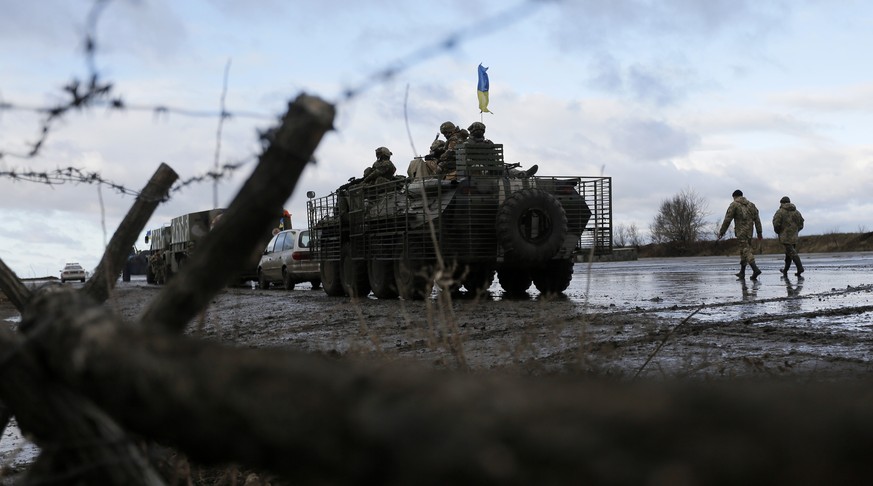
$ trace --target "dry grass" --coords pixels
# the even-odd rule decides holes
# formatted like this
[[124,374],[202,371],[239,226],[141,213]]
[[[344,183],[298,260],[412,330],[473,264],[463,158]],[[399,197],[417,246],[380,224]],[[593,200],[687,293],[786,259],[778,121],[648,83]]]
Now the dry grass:
[[[873,251],[873,232],[857,233],[838,233],[834,232],[821,235],[810,235],[800,236],[797,248],[799,253],[829,253],[840,252]],[[638,251],[639,257],[710,256],[722,256],[735,254],[737,250],[737,244],[735,239],[727,239],[719,241],[700,241],[684,245],[673,243],[642,245]],[[775,238],[767,238],[760,243],[754,242],[754,246],[759,249],[760,254],[783,254],[783,245]]]

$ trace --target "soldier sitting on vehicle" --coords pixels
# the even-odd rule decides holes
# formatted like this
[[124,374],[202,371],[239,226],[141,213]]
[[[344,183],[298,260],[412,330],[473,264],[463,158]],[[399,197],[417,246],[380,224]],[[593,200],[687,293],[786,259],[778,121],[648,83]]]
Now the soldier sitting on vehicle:
[[445,150],[445,142],[437,139],[431,145],[429,153],[423,157],[417,157],[411,161],[407,171],[409,178],[418,179],[435,175],[438,169],[438,160],[440,156]]
[[[485,134],[486,126],[481,122],[472,122],[469,128],[469,139],[464,143],[469,144],[494,144],[491,140],[485,138]],[[519,169],[520,164],[507,164],[506,169],[507,174],[511,177],[517,177],[526,178],[535,174],[538,170],[538,166],[534,165],[530,168],[526,170]]]
[[363,178],[361,182],[369,185],[387,182],[394,180],[394,176],[396,171],[396,167],[390,159],[392,153],[387,147],[378,147],[375,151],[377,159],[372,166],[365,169]]
[[489,140],[484,137],[486,126],[481,122],[473,122],[468,129],[469,131],[469,137],[466,141],[466,143],[483,143],[492,144],[491,140]]
[[446,179],[453,179],[457,176],[455,175],[456,165],[456,157],[455,150],[457,146],[463,142],[463,136],[460,129],[451,122],[447,121],[440,126],[440,131],[446,138],[446,142],[445,151],[439,156],[438,173],[446,175]]

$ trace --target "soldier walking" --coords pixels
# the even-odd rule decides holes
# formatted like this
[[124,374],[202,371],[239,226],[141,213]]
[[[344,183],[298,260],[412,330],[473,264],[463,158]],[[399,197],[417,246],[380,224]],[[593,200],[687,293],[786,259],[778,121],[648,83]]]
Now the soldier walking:
[[786,277],[792,261],[796,268],[796,276],[801,277],[804,270],[801,260],[796,250],[799,231],[803,229],[805,220],[787,195],[780,199],[780,206],[774,215],[772,222],[774,230],[779,237],[779,241],[783,244],[785,253],[784,268],[779,271]]
[[753,269],[751,280],[757,280],[758,275],[762,273],[756,264],[752,244],[753,230],[757,230],[758,240],[762,240],[762,226],[759,215],[759,211],[753,203],[744,197],[742,191],[738,189],[732,193],[733,201],[728,208],[718,235],[719,240],[723,237],[733,220],[735,234],[740,246],[740,259],[741,271],[735,275],[740,279],[744,279],[747,265]]

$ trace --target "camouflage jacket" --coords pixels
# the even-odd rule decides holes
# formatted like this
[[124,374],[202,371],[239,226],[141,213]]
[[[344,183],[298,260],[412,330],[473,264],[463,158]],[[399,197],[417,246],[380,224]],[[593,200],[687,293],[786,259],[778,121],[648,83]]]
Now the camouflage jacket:
[[759,215],[759,211],[754,204],[743,196],[735,197],[726,212],[725,217],[719,232],[720,237],[725,234],[732,221],[734,222],[734,229],[736,237],[742,239],[751,239],[756,229],[758,236],[762,236],[762,226]]
[[392,179],[396,172],[396,167],[390,159],[377,159],[369,169],[371,170],[366,171],[362,182],[369,183],[379,183],[388,181]]
[[463,143],[460,133],[460,130],[457,130],[449,136],[446,143],[446,148],[439,158],[439,165],[440,171],[444,173],[452,171],[456,168],[456,156],[455,151],[458,145]]
[[779,237],[780,243],[787,244],[797,244],[798,232],[804,228],[804,219],[793,203],[783,203],[773,216],[772,222],[774,230]]

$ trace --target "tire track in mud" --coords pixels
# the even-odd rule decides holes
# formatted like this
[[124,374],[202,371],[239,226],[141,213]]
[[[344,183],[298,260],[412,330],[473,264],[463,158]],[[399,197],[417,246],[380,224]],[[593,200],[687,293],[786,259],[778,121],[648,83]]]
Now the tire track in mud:
[[[464,354],[470,370],[499,369],[529,373],[573,372],[629,378],[661,342],[665,343],[656,356],[658,373],[675,376],[699,373],[715,375],[767,372],[788,373],[828,368],[835,373],[858,374],[871,367],[863,349],[873,349],[873,332],[832,325],[825,320],[873,313],[873,305],[832,306],[795,312],[755,312],[782,302],[814,302],[873,292],[873,284],[802,295],[702,304],[623,306],[588,305],[572,297],[505,299],[498,293],[488,298],[463,297],[452,300],[452,312],[443,312],[439,297],[426,301],[379,300],[353,301],[325,296],[322,292],[299,288],[293,292],[231,288],[218,295],[210,306],[201,336],[243,346],[284,346],[336,356],[355,355],[369,359],[409,359],[425,365],[452,368],[459,366],[458,353]],[[116,300],[127,315],[134,314],[157,292],[134,287],[119,293]],[[680,326],[681,321],[700,308],[710,309],[750,308],[740,319],[691,319]],[[464,344],[461,351],[452,348],[451,341],[456,336]]]

